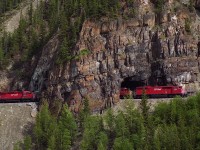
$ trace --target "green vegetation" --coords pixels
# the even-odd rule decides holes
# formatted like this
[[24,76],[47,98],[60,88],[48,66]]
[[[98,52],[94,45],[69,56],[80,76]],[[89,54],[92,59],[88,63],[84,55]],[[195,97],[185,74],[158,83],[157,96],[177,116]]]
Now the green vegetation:
[[[15,58],[14,56],[18,55],[21,56],[20,61],[27,61],[31,59],[33,55],[38,54],[47,42],[55,33],[59,33],[59,39],[61,43],[60,50],[56,62],[59,64],[70,61],[72,59],[76,58],[72,52],[79,35],[83,21],[87,18],[91,18],[94,19],[99,17],[104,16],[114,17],[118,15],[120,8],[119,0],[106,0],[102,1],[96,0],[80,0],[76,1],[72,0],[48,0],[50,1],[41,2],[38,7],[34,12],[30,3],[28,17],[29,19],[25,20],[21,17],[19,28],[12,34],[4,33],[0,41],[0,63],[6,65],[7,60]],[[6,4],[0,6],[4,8],[3,11],[9,8],[10,10],[10,1],[6,0]],[[13,5],[18,2],[21,2],[19,1],[12,1]],[[85,50],[82,55],[87,54]]]
[[[104,115],[90,115],[90,110],[88,106],[88,99],[84,101],[84,107],[80,115],[85,117],[81,117],[75,118],[65,105],[62,109],[60,114],[56,119],[49,111],[47,103],[43,104],[37,116],[36,124],[34,128],[34,136],[32,140],[28,136],[21,145],[27,150],[34,147],[39,150],[47,149],[52,150],[56,149],[63,150],[70,149],[70,147],[77,144],[81,139],[81,143],[79,149],[87,150],[91,150],[95,149],[100,150],[108,149],[121,150],[131,150],[133,149],[138,150],[145,149],[143,150],[178,149],[186,150],[191,149],[200,149],[200,94],[184,100],[179,97],[168,103],[161,103],[156,106],[153,112],[150,109],[147,102],[147,98],[145,96],[141,101],[140,106],[137,110],[134,106],[134,102],[130,100],[126,102],[126,107],[123,111],[113,112],[110,108]],[[20,144],[15,145],[15,149],[20,150]],[[31,141],[36,141],[31,145]],[[77,126],[80,128],[78,133]]]
[[19,4],[20,3],[24,1],[25,0],[1,0],[0,3],[0,16],[7,11],[12,10],[12,9],[17,7]]
[[[136,149],[153,149],[151,150],[160,149],[199,149],[200,145],[199,135],[200,116],[200,95],[196,95],[198,96],[191,97],[186,101],[179,98],[175,99],[169,103],[161,103],[156,107],[154,112],[150,112],[146,97],[143,97],[143,101],[142,99],[139,110],[135,109],[133,103],[128,104],[127,108],[122,112],[118,112],[118,114],[114,114],[110,109],[104,116],[92,117],[92,119],[85,122],[85,124],[91,124],[89,126],[85,125],[84,128],[82,145],[82,149],[98,149],[98,138],[89,139],[91,133],[93,137],[97,137],[103,132],[106,145],[103,147],[106,148],[108,147],[119,150]],[[90,130],[95,123],[96,130]],[[103,128],[101,123],[101,122],[103,122]],[[106,142],[108,137],[108,143]]]
[[58,149],[62,150],[66,149],[70,149],[71,146],[77,134],[77,126],[75,120],[75,119],[72,114],[66,106],[63,106],[60,116],[56,118],[50,113],[47,102],[46,104],[45,102],[41,107],[40,112],[37,116],[36,120],[36,124],[34,128],[34,134],[35,144],[36,149],[41,149],[39,150],[46,149],[53,150]]
[[191,31],[191,20],[188,18],[186,18],[185,21],[185,28],[186,32],[190,33]]
[[155,9],[156,13],[161,13],[164,8],[164,4],[165,0],[156,0],[155,5]]
[[195,9],[194,8],[195,0],[189,0],[189,3],[188,8],[190,12],[194,12]]

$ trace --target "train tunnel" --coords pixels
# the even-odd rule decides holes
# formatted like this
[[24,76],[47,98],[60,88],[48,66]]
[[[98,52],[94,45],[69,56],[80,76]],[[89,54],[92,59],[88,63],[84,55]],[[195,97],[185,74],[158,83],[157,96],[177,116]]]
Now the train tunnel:
[[62,97],[65,99],[63,100],[68,100],[69,97],[71,92],[64,92],[62,95]]
[[121,84],[121,88],[124,88],[125,87],[133,91],[134,89],[135,91],[136,87],[142,86],[146,85],[146,80],[139,80],[135,78],[131,77],[127,77],[129,78],[125,78],[123,82]]

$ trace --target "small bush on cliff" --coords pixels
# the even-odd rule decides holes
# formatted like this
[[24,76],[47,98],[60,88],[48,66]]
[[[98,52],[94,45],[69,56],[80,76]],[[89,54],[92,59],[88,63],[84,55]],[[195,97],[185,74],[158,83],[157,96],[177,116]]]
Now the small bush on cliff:
[[189,3],[188,8],[190,12],[192,12],[196,9],[194,9],[194,5],[195,1],[194,0],[190,0]]
[[185,28],[186,32],[190,33],[191,31],[191,20],[188,18],[186,18],[185,21]]
[[89,55],[91,52],[91,51],[87,49],[82,49],[84,50],[80,50],[80,53],[74,57],[73,58],[73,59],[78,60],[82,57]]
[[156,0],[154,4],[155,4],[155,12],[157,13],[161,13],[163,9],[165,1],[166,0]]
[[56,62],[58,64],[62,64],[64,62],[69,62],[72,58],[70,50],[70,46],[68,41],[65,37],[61,45],[59,54],[58,55]]

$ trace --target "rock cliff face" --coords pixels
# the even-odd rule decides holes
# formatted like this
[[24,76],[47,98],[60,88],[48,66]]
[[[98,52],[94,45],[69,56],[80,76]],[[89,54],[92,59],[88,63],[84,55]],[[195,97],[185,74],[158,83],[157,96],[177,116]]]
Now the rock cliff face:
[[[188,6],[190,1],[185,1],[181,3],[172,0],[168,0],[164,5],[164,9],[159,13],[155,13],[154,1],[142,0],[137,3],[137,10],[134,17],[130,18],[122,17],[115,19],[102,18],[99,20],[86,20],[83,25],[80,33],[80,37],[73,52],[80,57],[60,66],[53,64],[53,55],[49,57],[49,51],[53,50],[54,55],[59,49],[57,41],[55,37],[45,46],[41,59],[32,78],[31,85],[32,89],[37,90],[42,90],[42,87],[46,86],[46,90],[49,96],[53,96],[64,100],[71,101],[70,106],[75,112],[81,107],[83,99],[87,98],[93,111],[99,111],[104,108],[113,105],[119,101],[119,91],[121,86],[127,86],[133,88],[144,84],[157,85],[162,85],[175,84],[184,86],[190,92],[199,90],[199,84],[200,80],[199,67],[200,59],[199,61],[200,48],[199,35],[200,26],[199,28],[200,19],[199,12],[200,2],[196,0],[195,5],[196,11],[193,7],[189,12]],[[128,6],[122,3],[124,9],[128,11]]]

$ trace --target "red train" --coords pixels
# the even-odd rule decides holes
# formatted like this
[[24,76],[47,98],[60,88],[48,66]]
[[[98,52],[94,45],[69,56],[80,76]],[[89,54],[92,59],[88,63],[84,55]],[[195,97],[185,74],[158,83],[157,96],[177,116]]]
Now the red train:
[[37,97],[36,99],[36,94],[30,91],[14,91],[10,92],[0,92],[0,102],[6,102],[10,101],[8,102],[21,101],[36,101]]
[[132,97],[133,95],[132,96],[132,91],[127,88],[121,88],[120,93],[120,97],[121,99],[124,98]]
[[143,93],[144,92],[147,96],[151,98],[152,97],[173,97],[178,95],[181,96],[187,96],[187,91],[181,86],[146,86],[142,87],[137,87],[135,91],[135,98],[141,98]]
[[[173,97],[178,95],[183,97],[186,96],[187,96],[187,91],[181,86],[145,86],[141,87],[137,87],[134,92],[133,97],[136,98],[141,98],[144,92],[147,96],[147,97],[151,98],[156,97]],[[120,92],[120,99],[122,97],[126,97],[123,95],[128,94],[128,91],[126,92],[121,92],[122,91],[124,91],[124,89],[123,87]],[[131,90],[127,89],[128,90],[130,91]]]

